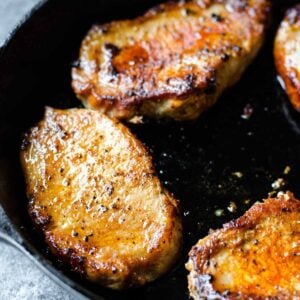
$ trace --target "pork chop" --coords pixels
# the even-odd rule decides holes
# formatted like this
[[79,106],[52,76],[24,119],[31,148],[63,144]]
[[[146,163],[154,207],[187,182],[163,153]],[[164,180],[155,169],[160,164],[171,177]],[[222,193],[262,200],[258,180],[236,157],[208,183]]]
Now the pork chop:
[[288,10],[283,21],[282,22],[277,33],[275,41],[274,53],[275,61],[277,69],[290,100],[292,104],[296,110],[300,111],[300,4]]
[[47,108],[44,119],[26,134],[22,145],[21,160],[27,185],[27,192],[29,200],[28,210],[34,224],[43,234],[52,252],[69,265],[71,269],[82,274],[92,281],[114,289],[118,289],[139,286],[155,279],[170,269],[177,258],[180,251],[182,239],[182,226],[177,201],[163,187],[155,173],[151,158],[142,144],[120,123],[96,111],[81,109],[60,110]]
[[72,70],[72,85],[75,92],[86,107],[91,108],[121,119],[130,119],[135,116],[144,115],[152,117],[167,117],[179,120],[189,120],[197,118],[203,111],[215,103],[224,90],[236,83],[240,78],[246,68],[254,59],[263,43],[270,7],[268,0],[195,0],[166,3],[152,9],[144,15],[133,20],[117,21],[102,25],[96,25],[89,31],[82,44],[78,61]]
[[198,242],[189,253],[189,260],[186,266],[190,273],[188,277],[190,294],[193,299],[300,299],[300,201],[294,198],[293,194],[289,192],[285,194],[279,194],[277,198],[267,199],[263,203],[255,204],[241,218],[224,225],[223,229],[217,230]]

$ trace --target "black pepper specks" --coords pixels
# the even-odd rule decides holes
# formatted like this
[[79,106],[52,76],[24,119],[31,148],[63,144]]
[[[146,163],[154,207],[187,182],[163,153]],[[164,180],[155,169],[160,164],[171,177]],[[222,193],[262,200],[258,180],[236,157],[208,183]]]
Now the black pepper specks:
[[113,194],[114,190],[113,184],[111,183],[106,185],[105,184],[104,191],[108,196],[111,196]]
[[99,212],[104,213],[108,211],[108,208],[105,206],[101,204],[100,205],[98,209]]
[[221,53],[221,59],[223,62],[227,62],[228,61],[230,57],[227,53],[223,53],[222,55]]
[[104,46],[105,50],[109,52],[110,52],[111,56],[113,57],[119,54],[120,52],[119,46],[118,48],[116,45],[115,45],[111,43],[105,43]]
[[223,21],[223,17],[221,15],[214,13],[212,13],[211,17],[214,22],[222,22]]
[[89,238],[93,236],[93,233],[92,233],[88,235],[87,235],[84,237],[84,241],[87,242],[89,241]]
[[185,9],[182,11],[182,13],[185,17],[186,16],[193,16],[198,14],[193,10],[189,8]]
[[79,235],[78,232],[77,232],[73,230],[72,233],[72,237],[77,237]]

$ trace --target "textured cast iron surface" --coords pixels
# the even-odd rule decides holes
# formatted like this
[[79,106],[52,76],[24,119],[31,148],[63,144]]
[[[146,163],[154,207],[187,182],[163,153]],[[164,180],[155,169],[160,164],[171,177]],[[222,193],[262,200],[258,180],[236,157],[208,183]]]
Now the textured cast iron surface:
[[[186,275],[184,264],[187,260],[188,251],[197,240],[205,236],[210,228],[218,228],[224,223],[240,215],[256,201],[265,197],[273,190],[271,184],[278,178],[285,178],[286,187],[300,197],[300,140],[299,131],[300,117],[291,108],[276,78],[272,54],[274,34],[285,9],[297,1],[282,1],[274,2],[274,17],[263,51],[238,84],[221,98],[219,102],[196,122],[178,123],[167,121],[146,121],[144,125],[130,125],[131,129],[149,148],[153,156],[159,176],[166,186],[180,200],[184,224],[185,234],[184,247],[181,259],[175,268],[164,277],[142,289],[120,294],[87,283],[66,272],[68,277],[75,280],[75,287],[85,294],[94,293],[108,298],[149,299],[188,299]],[[32,229],[26,213],[26,199],[20,169],[18,163],[18,148],[21,133],[40,119],[45,105],[67,108],[80,105],[73,95],[70,86],[70,64],[77,58],[80,42],[86,31],[95,21],[102,22],[114,19],[135,16],[159,1],[123,1],[77,0],[69,1],[53,0],[46,3],[16,34],[0,55],[0,199],[9,217],[24,238],[24,244],[35,256],[39,253],[51,260],[58,269],[64,268],[52,258],[41,240]],[[248,120],[242,119],[243,109],[248,103],[253,109],[253,114]],[[231,213],[227,208],[231,200],[237,204],[237,212]],[[292,169],[288,175],[283,173],[287,165]],[[214,213],[221,209],[224,215],[217,217]],[[242,172],[243,178],[236,176],[234,172]],[[66,278],[58,272],[59,279],[66,281]]]

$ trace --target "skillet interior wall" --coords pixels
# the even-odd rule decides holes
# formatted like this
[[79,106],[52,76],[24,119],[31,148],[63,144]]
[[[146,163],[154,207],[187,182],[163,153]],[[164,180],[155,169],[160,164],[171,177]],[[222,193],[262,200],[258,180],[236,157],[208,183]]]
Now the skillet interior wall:
[[[264,49],[238,85],[223,96],[216,106],[201,117],[198,121],[190,123],[178,123],[167,121],[148,121],[142,126],[129,126],[151,150],[160,177],[164,183],[181,201],[186,235],[182,258],[177,267],[168,275],[143,289],[132,292],[141,299],[161,298],[166,295],[173,299],[187,298],[186,290],[186,272],[183,265],[187,258],[187,252],[197,240],[207,234],[209,228],[215,228],[241,214],[255,201],[267,196],[272,189],[271,185],[278,177],[284,177],[287,183],[286,188],[292,189],[300,197],[300,186],[298,180],[300,173],[300,140],[298,134],[293,129],[284,112],[288,111],[297,122],[298,116],[291,109],[284,93],[277,82],[272,55],[273,40],[276,29],[283,14],[284,8],[297,2],[296,1],[274,1],[274,18]],[[160,1],[77,0],[69,1],[54,0],[48,2],[14,37],[1,53],[0,60],[0,156],[0,175],[1,183],[0,198],[8,215],[31,243],[41,252],[47,251],[40,239],[36,239],[27,216],[23,182],[18,162],[18,151],[20,143],[20,135],[42,117],[44,105],[67,108],[81,105],[73,95],[70,86],[70,65],[77,57],[81,39],[92,24],[96,21],[104,22],[114,19],[131,17],[139,14]],[[255,109],[250,120],[244,120],[240,117],[247,102]],[[118,295],[86,283],[87,287],[110,298]],[[226,208],[231,200],[237,204],[237,211],[231,214]],[[291,168],[290,175],[281,174],[288,164]],[[221,217],[216,217],[215,212],[219,208],[225,212]],[[235,172],[242,172],[244,176],[240,179],[231,174]],[[250,198],[249,204],[244,202]]]

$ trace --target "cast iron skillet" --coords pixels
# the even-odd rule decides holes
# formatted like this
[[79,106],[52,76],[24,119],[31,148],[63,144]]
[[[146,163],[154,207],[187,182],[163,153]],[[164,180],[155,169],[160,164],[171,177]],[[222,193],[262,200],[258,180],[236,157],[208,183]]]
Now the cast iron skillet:
[[[222,97],[216,105],[195,122],[177,123],[169,121],[148,121],[143,125],[129,125],[134,133],[149,147],[154,159],[159,176],[167,187],[181,202],[184,227],[184,245],[181,258],[173,270],[159,280],[140,289],[118,293],[90,284],[68,272],[64,266],[51,256],[41,238],[32,228],[27,215],[25,190],[18,159],[21,133],[25,131],[42,117],[45,105],[63,108],[80,106],[70,87],[70,70],[72,62],[76,60],[81,40],[88,29],[95,22],[104,22],[116,19],[134,17],[160,1],[154,0],[133,0],[129,1],[117,0],[51,0],[42,2],[13,34],[0,53],[0,201],[16,231],[14,235],[16,242],[1,233],[0,239],[4,239],[26,253],[50,276],[57,282],[75,293],[93,298],[108,299],[188,299],[186,274],[184,267],[189,249],[200,238],[205,236],[210,228],[218,228],[225,222],[239,216],[255,202],[267,196],[272,189],[271,184],[279,177],[285,178],[286,186],[282,189],[289,189],[300,197],[300,155],[299,116],[292,109],[276,78],[272,54],[274,34],[285,9],[298,1],[275,0],[274,5],[273,22],[268,34],[267,40],[262,52],[237,85]],[[242,119],[243,109],[248,103],[253,109],[253,113],[249,120]],[[237,204],[237,211],[233,213],[227,210],[230,200]],[[290,166],[291,170],[289,174],[284,174],[285,166]],[[241,172],[244,177],[235,176],[233,172]],[[216,217],[216,211],[224,213]]]

